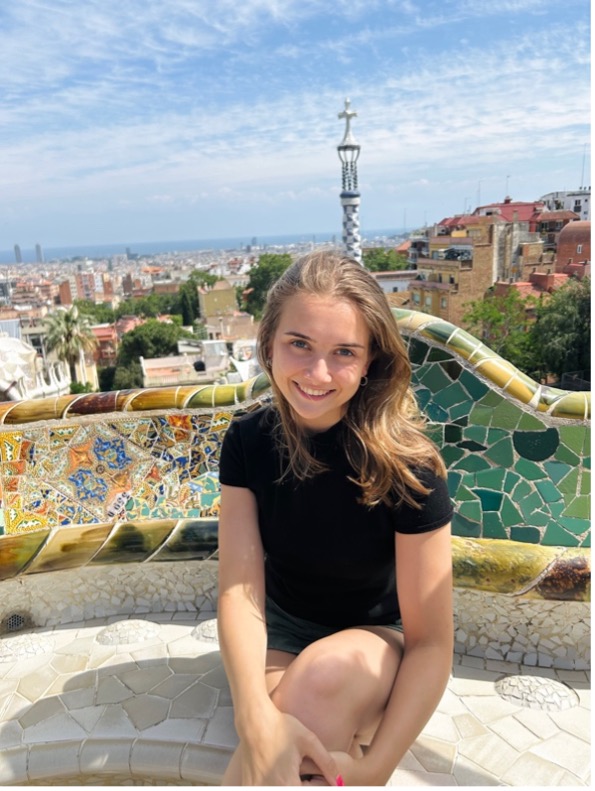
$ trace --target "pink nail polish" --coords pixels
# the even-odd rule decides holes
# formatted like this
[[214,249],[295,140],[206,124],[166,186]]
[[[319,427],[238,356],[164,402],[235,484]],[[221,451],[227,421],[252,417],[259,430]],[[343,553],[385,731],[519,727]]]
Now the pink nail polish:
[[341,775],[338,775],[336,779],[336,785],[339,786],[343,786],[345,785],[343,779]]

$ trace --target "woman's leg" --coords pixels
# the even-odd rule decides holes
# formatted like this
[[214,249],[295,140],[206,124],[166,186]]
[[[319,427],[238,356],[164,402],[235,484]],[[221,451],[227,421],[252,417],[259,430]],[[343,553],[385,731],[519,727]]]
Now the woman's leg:
[[[392,689],[403,650],[402,635],[394,630],[384,627],[362,627],[341,631],[313,643],[297,656],[285,652],[272,650],[267,652],[267,687],[273,701],[280,710],[293,715],[318,736],[327,749],[348,752],[355,757],[361,754],[361,744],[368,744],[377,728]],[[239,748],[234,754],[222,781],[222,785],[241,785]],[[312,762],[304,762],[301,773],[317,775],[318,769]]]
[[[392,690],[403,650],[402,634],[386,627],[363,627],[339,632],[313,643],[291,662],[282,674],[278,674],[278,683],[272,689],[271,697],[279,709],[293,715],[318,736],[327,749],[349,752],[355,757],[361,754],[361,744],[369,743],[379,723]],[[305,762],[301,770],[305,774],[317,774],[317,767]]]

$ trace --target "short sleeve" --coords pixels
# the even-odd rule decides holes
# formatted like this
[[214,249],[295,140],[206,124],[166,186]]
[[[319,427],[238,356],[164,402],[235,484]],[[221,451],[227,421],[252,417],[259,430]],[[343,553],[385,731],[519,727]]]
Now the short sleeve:
[[220,454],[219,473],[219,479],[222,484],[241,487],[247,487],[247,473],[245,464],[240,422],[236,420],[232,420],[224,435]]
[[399,533],[412,534],[427,532],[440,528],[451,521],[453,514],[453,508],[446,481],[441,477],[429,470],[415,470],[417,478],[431,491],[426,495],[415,495],[415,499],[420,503],[421,508],[416,508],[404,503],[394,509],[395,531]]

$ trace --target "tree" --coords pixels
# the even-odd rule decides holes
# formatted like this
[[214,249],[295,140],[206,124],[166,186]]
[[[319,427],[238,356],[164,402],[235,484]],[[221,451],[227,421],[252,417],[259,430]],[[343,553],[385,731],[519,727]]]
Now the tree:
[[265,305],[267,292],[273,284],[279,278],[292,262],[290,253],[277,254],[265,253],[260,256],[257,265],[251,269],[248,284],[245,293],[244,301],[246,310],[256,318],[260,318]]
[[463,316],[463,323],[467,330],[480,339],[494,351],[525,373],[532,376],[539,370],[539,361],[534,344],[535,336],[530,332],[531,312],[535,304],[534,297],[522,298],[516,289],[512,288],[504,295],[488,294],[485,299],[466,303],[467,312]]
[[73,304],[78,308],[80,314],[87,315],[92,323],[114,323],[115,319],[115,311],[105,303],[97,304],[91,301],[92,300],[76,299]]
[[177,324],[160,322],[154,319],[150,319],[143,324],[128,332],[123,336],[117,356],[117,368],[125,368],[138,361],[141,356],[148,359],[173,355],[177,354],[177,341],[184,337],[193,338],[193,334],[185,330]]
[[536,312],[536,321],[532,329],[535,343],[539,349],[543,373],[553,374],[560,379],[564,373],[590,370],[591,347],[590,343],[591,323],[591,300],[590,277],[580,281],[572,279],[546,299],[541,301]]
[[88,316],[82,315],[74,304],[71,309],[59,308],[47,318],[47,347],[49,351],[55,351],[59,360],[64,361],[69,365],[71,382],[77,383],[76,364],[84,353],[93,351],[97,345],[97,341],[90,328]]
[[391,248],[368,248],[363,250],[362,258],[365,268],[371,271],[385,271],[404,270],[408,268],[407,256]]

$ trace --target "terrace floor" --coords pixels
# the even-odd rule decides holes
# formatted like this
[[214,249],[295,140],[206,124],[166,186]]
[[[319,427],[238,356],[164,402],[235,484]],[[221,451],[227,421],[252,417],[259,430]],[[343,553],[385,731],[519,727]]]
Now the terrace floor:
[[[0,785],[217,785],[235,742],[230,696],[217,649],[214,620],[197,621],[196,613],[171,612],[130,617],[120,616],[6,635],[0,641]],[[529,667],[476,657],[455,655],[450,683],[435,714],[391,778],[390,786],[590,786],[590,680],[588,672]]]

